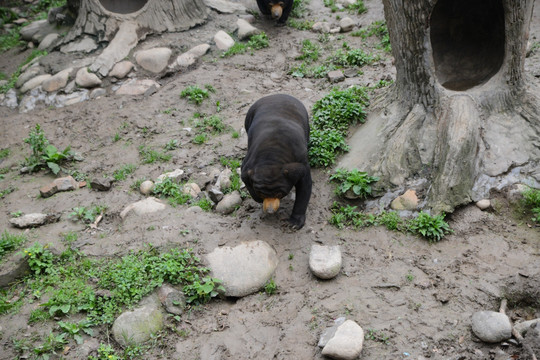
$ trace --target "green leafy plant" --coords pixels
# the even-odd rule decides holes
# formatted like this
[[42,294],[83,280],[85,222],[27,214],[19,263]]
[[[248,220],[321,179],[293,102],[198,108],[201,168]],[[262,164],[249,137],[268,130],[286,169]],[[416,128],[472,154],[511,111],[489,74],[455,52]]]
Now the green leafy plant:
[[358,14],[361,14],[367,12],[367,9],[365,5],[362,0],[356,0],[356,2],[351,4],[346,7],[347,9],[352,11]]
[[221,280],[209,277],[205,277],[200,280],[195,281],[191,284],[186,285],[182,288],[187,297],[186,300],[187,303],[196,305],[200,304],[204,304],[210,301],[214,297],[225,291],[224,287],[221,284]]
[[87,207],[81,206],[72,208],[72,212],[67,216],[72,220],[81,222],[86,224],[90,224],[94,222],[99,215],[103,215],[107,208],[106,206],[100,205],[91,207]]
[[93,356],[93,355],[89,356],[88,360],[121,360],[121,357],[117,356],[115,352],[111,345],[100,344],[100,345],[97,351],[97,356]]
[[432,216],[422,210],[416,218],[412,219],[408,222],[408,229],[413,233],[421,236],[427,239],[431,242],[439,241],[447,234],[453,233],[448,223],[444,222],[444,214]]
[[44,359],[48,359],[50,357],[45,355],[51,353],[56,354],[56,351],[63,350],[65,345],[68,342],[66,338],[66,333],[62,333],[57,335],[50,333],[43,344],[34,348],[33,349],[34,354]]
[[326,167],[332,165],[335,161],[337,155],[348,151],[349,147],[346,143],[344,135],[340,131],[333,129],[328,129],[324,130],[318,129],[312,129],[310,133],[309,146],[309,159],[311,167]]
[[64,334],[65,333],[73,337],[78,344],[82,344],[83,340],[82,333],[85,333],[90,336],[93,336],[93,331],[91,328],[91,323],[88,321],[84,321],[77,323],[65,322],[61,321],[57,323]]
[[154,194],[163,196],[168,198],[170,205],[181,205],[185,204],[193,198],[189,195],[184,193],[182,185],[175,182],[170,178],[167,177],[160,182],[155,184],[153,190],[152,190]]
[[523,202],[526,207],[529,208],[533,216],[532,220],[537,223],[540,223],[540,189],[530,188],[523,192]]
[[71,151],[70,146],[66,147],[63,151],[59,152],[57,148],[50,144],[39,124],[36,124],[35,128],[30,132],[28,138],[24,139],[24,142],[30,145],[32,152],[31,156],[25,159],[25,166],[27,166],[31,172],[37,169],[47,166],[55,175],[61,170],[60,164],[65,161],[72,159],[75,154]]
[[210,85],[205,85],[205,88],[203,89],[195,85],[191,85],[182,91],[180,95],[181,98],[187,98],[188,101],[197,105],[200,105],[205,99],[210,97],[210,93],[214,93],[215,89]]
[[371,329],[367,329],[364,336],[366,340],[370,340],[380,342],[386,345],[390,344],[389,338],[390,339],[388,335],[386,335],[383,331],[379,330]]
[[275,283],[273,278],[272,278],[265,284],[264,289],[266,294],[269,295],[274,295],[277,291],[277,286]]
[[48,245],[43,246],[39,243],[35,243],[33,246],[24,250],[24,254],[26,255],[29,266],[31,270],[34,275],[49,274],[54,271],[53,268],[53,262],[54,256],[50,250],[48,250]]
[[373,192],[370,184],[377,182],[379,177],[370,176],[365,172],[360,172],[357,168],[349,171],[339,167],[334,174],[330,176],[330,180],[338,183],[335,192],[338,196],[345,196],[349,191],[357,197],[361,198],[365,198]]
[[306,19],[304,20],[298,20],[293,18],[289,18],[287,24],[288,26],[296,29],[301,31],[312,30],[314,23],[315,25],[315,21]]

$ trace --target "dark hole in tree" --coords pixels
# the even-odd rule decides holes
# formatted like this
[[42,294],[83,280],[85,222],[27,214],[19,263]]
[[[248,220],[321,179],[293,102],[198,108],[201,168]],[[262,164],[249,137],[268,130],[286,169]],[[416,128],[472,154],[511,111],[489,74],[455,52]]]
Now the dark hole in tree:
[[502,65],[505,51],[505,32],[504,11],[502,0],[439,0],[432,11],[430,21],[430,36],[437,79],[445,87],[451,90],[462,91],[483,83],[497,73]]
[[100,0],[101,5],[107,10],[111,12],[122,14],[127,14],[135,12],[141,9],[149,0]]

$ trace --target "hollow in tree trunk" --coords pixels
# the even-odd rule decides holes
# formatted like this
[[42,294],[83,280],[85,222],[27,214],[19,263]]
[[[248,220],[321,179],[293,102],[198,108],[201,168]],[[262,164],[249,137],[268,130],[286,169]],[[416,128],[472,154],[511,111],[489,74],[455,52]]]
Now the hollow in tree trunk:
[[537,185],[540,180],[540,101],[538,89],[531,89],[524,72],[524,63],[534,0],[419,0],[413,1],[383,0],[386,19],[396,66],[396,82],[374,101],[367,123],[358,129],[351,138],[351,151],[339,162],[341,167],[362,169],[381,177],[381,186],[387,189],[417,188],[424,197],[424,205],[436,211],[452,212],[456,207],[488,196],[490,191],[522,180]]

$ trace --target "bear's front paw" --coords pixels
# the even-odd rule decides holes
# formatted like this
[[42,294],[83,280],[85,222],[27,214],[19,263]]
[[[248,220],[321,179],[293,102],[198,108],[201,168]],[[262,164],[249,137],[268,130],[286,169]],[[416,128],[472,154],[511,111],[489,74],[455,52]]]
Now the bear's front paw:
[[304,225],[306,216],[304,215],[295,215],[293,214],[288,220],[289,223],[292,228],[297,230],[301,229]]

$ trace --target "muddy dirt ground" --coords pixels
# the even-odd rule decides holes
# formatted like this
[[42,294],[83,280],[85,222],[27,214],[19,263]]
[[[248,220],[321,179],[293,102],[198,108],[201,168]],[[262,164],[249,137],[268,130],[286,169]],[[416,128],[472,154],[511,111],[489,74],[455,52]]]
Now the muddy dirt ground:
[[[28,231],[30,239],[62,248],[61,235],[74,230],[79,235],[75,247],[88,256],[120,256],[151,243],[159,248],[191,247],[202,257],[218,246],[234,246],[243,241],[264,240],[276,249],[280,261],[274,277],[279,292],[271,296],[260,293],[237,299],[218,299],[192,313],[174,326],[189,333],[185,338],[166,331],[144,355],[148,359],[323,359],[317,343],[322,331],[341,315],[353,320],[362,326],[389,337],[387,342],[366,338],[361,359],[491,359],[499,349],[508,355],[499,359],[528,359],[519,346],[481,343],[471,332],[471,315],[478,310],[497,310],[506,287],[512,285],[526,290],[538,285],[540,262],[540,229],[520,218],[505,191],[493,195],[494,208],[483,212],[471,204],[446,217],[455,233],[432,245],[423,239],[374,227],[359,231],[336,228],[329,224],[331,204],[336,200],[326,169],[312,169],[314,185],[305,228],[295,232],[283,227],[279,218],[288,216],[293,202],[287,200],[277,216],[261,217],[261,207],[248,197],[233,215],[225,216],[213,213],[192,213],[187,206],[173,207],[152,216],[119,218],[124,207],[145,197],[130,187],[138,178],[155,179],[159,174],[179,168],[196,173],[214,168],[223,169],[218,159],[223,156],[244,157],[239,142],[228,133],[217,136],[204,145],[195,145],[186,129],[194,113],[216,114],[216,102],[220,102],[219,116],[231,127],[240,131],[248,106],[264,95],[284,92],[300,99],[308,109],[334,86],[325,79],[298,79],[287,74],[290,67],[297,64],[303,39],[318,42],[318,34],[289,27],[276,27],[270,20],[258,19],[254,25],[268,33],[270,48],[222,59],[215,46],[193,69],[156,80],[163,86],[154,94],[144,97],[115,96],[110,90],[106,96],[59,109],[41,105],[27,113],[0,107],[0,149],[10,148],[11,154],[0,165],[11,169],[0,182],[0,190],[12,186],[16,190],[0,200],[0,230],[18,231],[7,223],[11,213],[62,213],[61,221]],[[52,144],[59,148],[69,146],[85,158],[72,167],[92,178],[111,174],[125,164],[138,165],[134,173],[105,193],[85,188],[40,199],[38,189],[54,180],[51,173],[19,174],[20,164],[30,152],[23,140],[38,123]],[[206,23],[187,32],[148,37],[136,50],[165,45],[182,52],[205,41],[210,43],[217,30],[233,31],[238,16],[212,13]],[[1,316],[0,359],[12,359],[18,356],[11,338],[47,336],[53,324],[27,324],[29,312],[38,304],[30,304],[15,314]],[[331,36],[328,45],[337,50],[343,42],[380,53],[383,59],[362,69],[364,74],[349,78],[338,87],[353,85],[372,86],[389,75],[394,78],[391,55],[375,49],[377,38],[364,39],[344,34]],[[344,261],[341,275],[329,281],[318,280],[309,272],[308,259],[311,244],[341,245]],[[91,230],[66,218],[73,207],[99,205],[109,208],[98,230]],[[159,149],[175,138],[181,145],[169,162],[144,165],[140,161],[138,149],[141,145]],[[197,107],[178,96],[186,86],[208,84],[216,89],[210,100]],[[367,14],[350,15],[362,28],[384,18],[381,0],[366,0]],[[306,19],[327,20],[337,25],[336,15],[316,0],[311,0]],[[11,51],[0,55],[0,70],[9,75],[29,52]],[[532,83],[540,86],[540,50],[525,62]],[[539,308],[515,307],[509,310],[514,321],[540,317]],[[530,40],[540,40],[540,6],[536,6]],[[95,334],[102,342],[112,341],[105,327]],[[72,61],[67,55],[58,61]],[[112,139],[118,132],[121,141]]]

